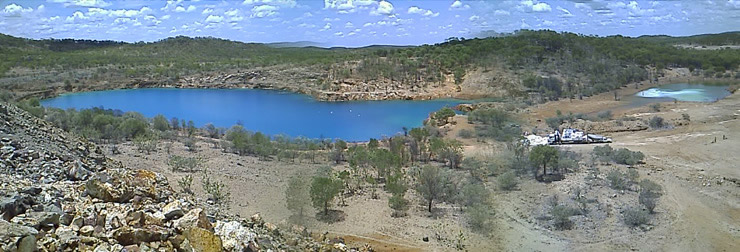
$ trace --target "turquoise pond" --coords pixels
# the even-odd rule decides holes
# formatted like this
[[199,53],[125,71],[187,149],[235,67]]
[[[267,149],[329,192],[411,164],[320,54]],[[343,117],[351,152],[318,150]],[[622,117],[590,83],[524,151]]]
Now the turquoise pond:
[[326,102],[318,101],[306,95],[270,90],[240,89],[200,89],[148,88],[88,92],[68,94],[53,98],[42,100],[41,105],[65,109],[72,108],[80,109],[96,107],[126,111],[136,111],[150,118],[160,113],[168,118],[175,117],[187,120],[193,120],[197,126],[202,126],[210,122],[219,127],[229,127],[240,121],[248,130],[261,132],[272,135],[283,134],[295,137],[300,136],[311,138],[339,138],[351,141],[365,141],[371,138],[394,135],[402,131],[402,127],[412,128],[421,126],[423,121],[430,113],[446,106],[451,107],[464,102],[463,100],[443,99],[424,101],[368,101]]
[[728,86],[707,85],[699,84],[679,83],[677,84],[672,84],[662,85],[655,88],[651,88],[637,93],[636,96],[644,98],[655,99],[671,100],[675,99],[679,101],[704,102],[715,102],[731,94],[727,89]]

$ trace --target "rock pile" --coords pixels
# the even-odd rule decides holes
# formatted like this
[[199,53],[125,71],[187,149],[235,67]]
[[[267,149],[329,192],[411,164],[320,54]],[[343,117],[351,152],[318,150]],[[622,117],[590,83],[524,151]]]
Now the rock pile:
[[0,103],[0,213],[0,251],[259,251],[317,251],[331,248],[331,244],[320,243],[312,240],[307,232],[282,231],[278,230],[275,225],[264,222],[258,214],[247,219],[235,217],[224,213],[208,213],[209,206],[199,205],[187,195],[180,195],[171,189],[165,177],[151,171],[127,169],[120,164],[105,157],[97,146],[59,130],[13,106]]

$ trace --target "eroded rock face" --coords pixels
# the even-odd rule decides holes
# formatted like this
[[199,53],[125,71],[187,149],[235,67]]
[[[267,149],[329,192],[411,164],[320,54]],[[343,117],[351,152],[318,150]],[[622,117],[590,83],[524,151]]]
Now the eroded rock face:
[[223,250],[222,242],[221,238],[210,231],[202,228],[196,227],[192,227],[184,232],[185,241],[192,249],[192,251],[205,252],[219,252]]
[[183,231],[187,230],[193,227],[202,228],[208,230],[213,230],[213,226],[208,219],[203,209],[198,208],[190,210],[187,214],[182,217],[174,221],[174,225],[178,230]]
[[232,251],[244,251],[248,249],[250,242],[253,242],[257,236],[256,234],[236,221],[226,222],[222,222],[220,221],[216,223],[215,230],[216,234],[221,237],[223,243],[223,247],[227,250]]

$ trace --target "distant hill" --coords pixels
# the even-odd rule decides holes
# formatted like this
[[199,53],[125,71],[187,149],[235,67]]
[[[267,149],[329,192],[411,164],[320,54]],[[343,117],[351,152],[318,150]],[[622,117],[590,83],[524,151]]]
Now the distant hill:
[[285,48],[290,47],[294,48],[313,47],[317,47],[322,48],[320,47],[325,47],[322,43],[307,41],[299,41],[295,42],[281,42],[267,43],[266,45],[271,47],[278,48]]
[[[725,78],[737,75],[740,53],[738,49],[698,50],[676,47],[677,44],[740,45],[740,32],[732,32],[681,37],[657,36],[644,36],[636,38],[620,36],[596,37],[564,32],[521,30],[509,36],[491,31],[479,35],[486,37],[473,39],[451,38],[435,45],[407,46],[373,45],[359,48],[332,47],[322,48],[310,41],[263,44],[239,42],[209,37],[173,37],[154,42],[129,43],[113,41],[58,39],[34,40],[0,35],[0,76],[36,80],[38,85],[63,82],[69,87],[78,82],[93,83],[138,79],[161,83],[173,82],[184,76],[217,74],[221,72],[246,70],[268,66],[277,71],[288,71],[276,75],[289,78],[281,81],[311,83],[311,89],[332,92],[342,89],[338,81],[351,80],[398,87],[433,87],[441,85],[465,85],[467,77],[494,90],[504,86],[512,95],[521,95],[527,92],[540,92],[550,99],[588,95],[609,91],[627,84],[648,79],[666,68],[687,67],[696,75]],[[297,80],[299,75],[290,72],[298,68],[309,76],[311,80]],[[66,74],[54,74],[43,81],[37,71],[53,71]],[[508,75],[506,79],[486,84],[484,80]],[[488,73],[492,69],[499,71],[485,76],[466,76],[478,72]],[[20,79],[7,79],[6,83],[22,87]],[[365,92],[361,85],[356,85],[351,92]]]

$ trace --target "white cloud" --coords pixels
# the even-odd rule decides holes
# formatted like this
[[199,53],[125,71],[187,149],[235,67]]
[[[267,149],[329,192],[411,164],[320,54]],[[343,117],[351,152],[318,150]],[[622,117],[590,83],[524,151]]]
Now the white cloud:
[[394,7],[391,3],[387,1],[381,0],[378,4],[377,8],[372,11],[371,14],[374,15],[390,15],[394,12]]
[[354,28],[354,26],[352,22],[348,22],[345,24],[345,28]]
[[510,12],[505,10],[495,10],[494,13],[494,15],[499,16],[509,16],[510,14]]
[[332,26],[331,23],[326,23],[324,27],[321,29],[319,30],[322,31],[330,30]]
[[480,16],[474,15],[469,17],[469,21],[476,21],[481,19]]
[[538,3],[532,6],[532,10],[536,12],[547,12],[551,11],[551,6],[546,3]]
[[192,5],[191,5],[186,8],[182,6],[179,6],[175,7],[175,12],[191,12],[196,10],[196,7]]
[[75,11],[72,16],[70,16],[66,17],[65,21],[68,23],[72,23],[89,19],[89,17],[86,17],[83,13],[79,11]]
[[343,32],[339,31],[341,32],[337,32],[333,34],[336,36],[340,36],[340,38],[343,34]]
[[170,15],[165,15],[164,16],[163,15],[161,19],[163,20],[166,20],[170,18],[172,16]]
[[575,16],[570,12],[570,11],[562,7],[558,6],[555,8],[560,11],[561,11],[560,17],[564,17],[566,18]]
[[407,13],[412,14],[419,14],[428,17],[435,17],[439,15],[439,12],[436,13],[430,10],[423,9],[416,6],[411,6],[407,11]]
[[726,5],[732,8],[736,9],[740,9],[740,0],[728,0],[726,3]]
[[20,6],[13,3],[10,4],[5,6],[3,10],[3,14],[4,16],[13,17],[19,17],[23,14],[25,13],[29,13],[33,11],[33,8],[24,8],[21,6]]
[[532,0],[524,0],[520,2],[519,9],[520,9],[527,12],[531,11],[538,12],[549,12],[552,10],[549,4],[541,2],[537,2]]
[[450,5],[450,9],[453,10],[461,10],[468,9],[471,7],[467,4],[463,4],[460,0],[456,0]]
[[259,6],[254,6],[251,11],[252,11],[252,17],[262,18],[267,17],[273,16],[277,14],[278,7],[270,5],[257,5]]
[[47,2],[56,3],[60,3],[64,4],[65,7],[73,6],[74,7],[106,7],[111,5],[111,4],[103,0],[47,0]]
[[223,21],[224,19],[224,17],[216,15],[210,15],[206,18],[205,22],[210,23],[219,23]]
[[355,7],[354,2],[351,0],[324,0],[324,8],[326,9],[347,10],[354,9]]
[[588,5],[584,3],[575,3],[575,7],[584,11],[587,11],[591,9],[592,8]]
[[201,14],[203,15],[207,15],[213,12],[214,10],[210,8],[207,8],[203,10]]
[[292,8],[297,6],[297,4],[296,0],[246,0],[241,3],[244,5],[258,5],[256,4],[271,5],[281,7]]

